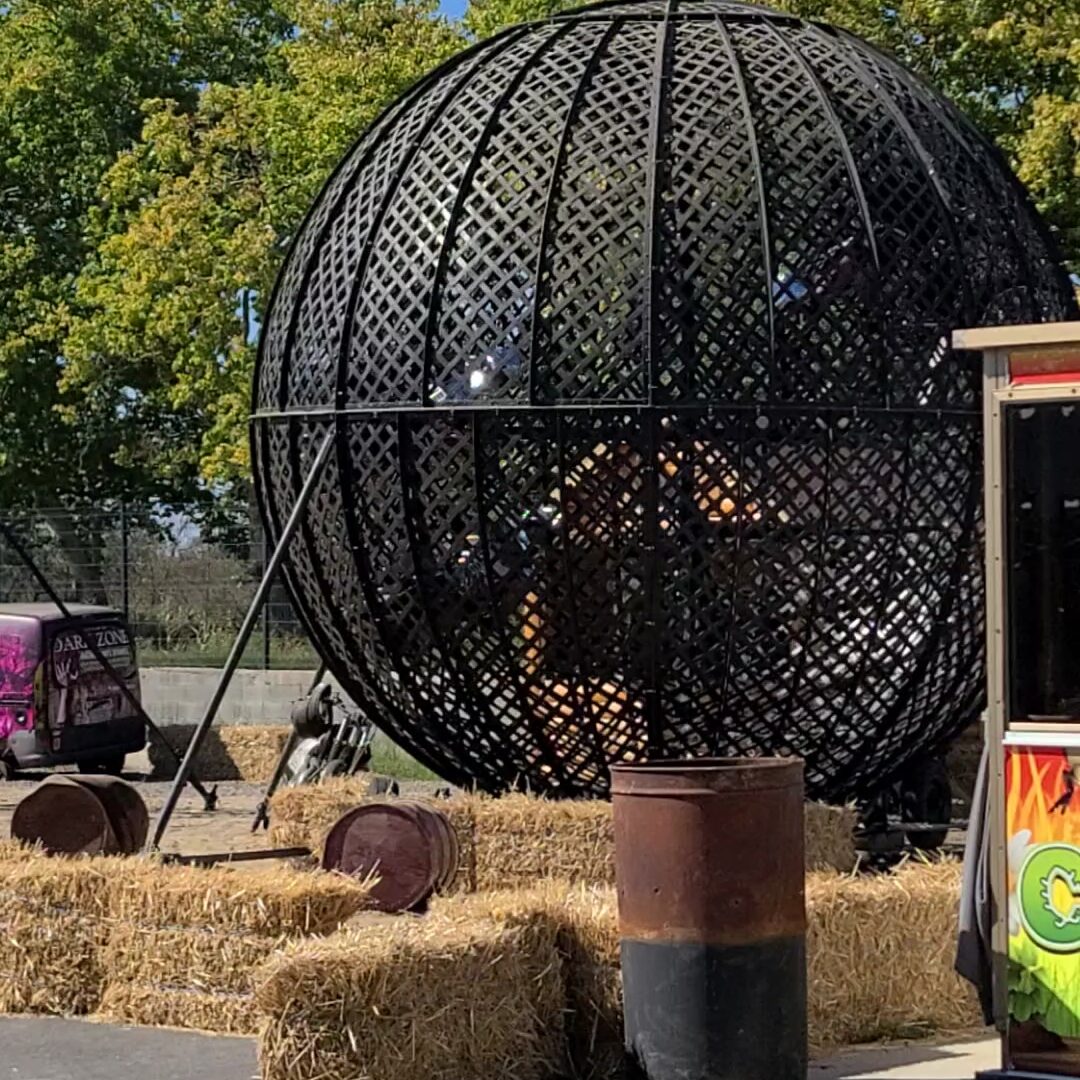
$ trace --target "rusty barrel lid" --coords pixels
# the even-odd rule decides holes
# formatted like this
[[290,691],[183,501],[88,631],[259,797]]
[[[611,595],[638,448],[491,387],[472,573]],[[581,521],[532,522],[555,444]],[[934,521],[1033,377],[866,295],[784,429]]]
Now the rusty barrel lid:
[[95,791],[81,785],[69,776],[53,775],[46,778],[16,806],[11,823],[11,837],[30,844],[40,844],[49,854],[112,854],[120,850],[117,837],[104,804]]
[[149,827],[149,816],[145,803],[133,785],[120,778],[107,775],[72,775],[70,779],[81,786],[94,792],[102,802],[117,839],[117,854],[134,854],[139,852],[145,843]]
[[444,841],[430,815],[437,813],[418,804],[392,802],[371,802],[355,807],[340,818],[331,829],[325,842],[322,860],[322,867],[362,878],[374,873],[379,878],[371,891],[371,903],[378,911],[408,911],[419,907],[427,901],[444,875],[447,852]]

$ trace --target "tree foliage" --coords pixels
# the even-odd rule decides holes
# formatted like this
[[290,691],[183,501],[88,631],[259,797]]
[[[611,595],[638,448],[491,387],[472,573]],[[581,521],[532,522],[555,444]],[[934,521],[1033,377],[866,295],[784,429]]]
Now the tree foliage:
[[424,72],[462,46],[464,39],[424,3],[396,3],[392,0],[296,0],[287,10],[295,31],[274,50],[274,76],[241,86],[209,85],[189,112],[178,101],[148,101],[141,141],[121,153],[101,183],[101,206],[93,217],[97,251],[80,276],[66,346],[69,362],[60,383],[78,402],[99,401],[104,416],[119,408],[144,410],[150,424],[165,415],[187,419],[194,437],[171,452],[183,468],[195,467],[207,482],[226,483],[245,478],[248,467],[245,432],[256,334],[275,272],[302,215],[335,164],[378,113]]
[[[247,477],[246,421],[255,342],[274,275],[307,207],[345,150],[384,107],[422,74],[469,42],[514,21],[546,17],[568,5],[565,0],[472,0],[461,25],[439,18],[432,0],[12,0],[0,8],[0,425],[0,496],[10,504],[79,506],[121,497],[151,505],[213,497]],[[1080,266],[1080,2],[1007,4],[1002,0],[906,0],[885,6],[865,0],[779,0],[789,11],[841,24],[893,53],[953,99],[1000,145],[1063,240],[1069,258]]]
[[[138,139],[142,125],[141,105],[146,99],[166,96],[191,109],[208,80],[236,82],[266,75],[270,46],[289,29],[267,0],[180,0],[172,6],[147,0],[9,0],[0,7],[0,432],[0,498],[6,506],[80,507],[123,496],[154,499],[172,492],[171,480],[143,467],[144,443],[169,437],[175,427],[172,416],[162,415],[151,429],[137,427],[130,410],[83,409],[83,401],[65,391],[67,316],[79,275],[94,252],[86,224],[99,198],[100,179],[120,154]],[[70,530],[61,539],[67,547],[94,543]]]

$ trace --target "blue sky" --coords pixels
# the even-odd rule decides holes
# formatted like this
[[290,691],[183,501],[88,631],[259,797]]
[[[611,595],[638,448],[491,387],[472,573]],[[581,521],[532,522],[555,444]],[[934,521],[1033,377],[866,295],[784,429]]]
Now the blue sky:
[[440,7],[440,12],[452,18],[459,18],[463,15],[466,5],[466,0],[441,0]]

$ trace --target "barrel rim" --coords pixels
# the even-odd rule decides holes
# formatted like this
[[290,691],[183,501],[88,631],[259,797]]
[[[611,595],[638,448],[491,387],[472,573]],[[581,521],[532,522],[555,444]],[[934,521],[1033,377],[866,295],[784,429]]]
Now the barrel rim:
[[652,796],[690,795],[695,793],[708,795],[727,790],[761,790],[803,786],[804,761],[796,757],[763,756],[759,757],[706,757],[687,759],[653,759],[639,762],[612,764],[610,768],[613,795]]

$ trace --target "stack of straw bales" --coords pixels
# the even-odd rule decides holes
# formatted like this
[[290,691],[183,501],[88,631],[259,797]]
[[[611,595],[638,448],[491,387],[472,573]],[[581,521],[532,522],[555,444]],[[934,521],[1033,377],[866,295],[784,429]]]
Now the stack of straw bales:
[[336,930],[365,905],[366,888],[336,875],[302,873],[276,868],[273,873],[242,872],[230,867],[199,868],[141,863],[118,874],[111,891],[112,928],[102,956],[105,984],[100,1009],[107,1017],[141,1024],[199,1028],[224,1033],[252,1034],[257,1026],[250,979],[258,966],[291,941]]
[[969,1030],[981,1025],[981,1015],[973,989],[954,973],[961,866],[955,862],[914,864],[892,874],[866,877],[812,876],[807,887],[810,1030],[815,1046],[826,1047],[886,1038],[908,1038],[938,1032]]
[[0,864],[0,924],[5,958],[0,968],[0,1013],[86,1014],[94,1009],[100,999],[104,983],[101,951],[108,938],[111,893],[110,860],[55,860],[6,844]]
[[545,1080],[555,1073],[561,1060],[563,984],[554,924],[539,916],[497,922],[457,911],[443,915],[376,921],[318,943],[294,948],[272,961],[263,972],[257,988],[258,1005],[268,1019],[261,1031],[260,1052],[263,1080],[318,1080],[333,1076],[392,1077],[396,1080],[462,1080],[508,1076],[523,1080]]
[[[195,760],[195,772],[200,779],[215,781],[243,780],[257,782],[268,781],[292,730],[286,725],[233,725],[211,728]],[[165,740],[183,757],[195,729],[195,724],[180,724],[162,727],[162,736],[152,730],[148,735],[148,752],[153,776],[158,779],[171,779],[176,773],[176,761],[167,751]]]
[[0,1011],[76,1015],[100,1011],[110,1017],[133,1022],[250,1033],[256,1029],[250,978],[258,966],[286,943],[336,930],[366,905],[367,886],[339,876],[274,869],[273,873],[242,872],[230,867],[201,868],[164,865],[152,860],[97,857],[61,859],[7,841],[0,844],[0,901],[5,961],[0,970]]
[[[616,907],[613,889],[546,881],[527,889],[443,899],[427,917],[389,920],[313,944],[301,943],[274,959],[260,977],[256,998],[265,1018],[260,1048],[265,1080],[311,1080],[333,1075],[479,1080],[501,1074],[529,1077],[551,1075],[553,1057],[565,1073],[594,1080],[618,1076],[621,1060],[622,1020]],[[971,1030],[982,1023],[973,993],[952,971],[960,872],[954,864],[918,864],[889,875],[860,878],[814,873],[808,880],[809,1022],[814,1050],[874,1039]]]
[[[547,878],[594,884],[611,884],[614,880],[613,832],[611,805],[601,801],[551,801],[525,795],[508,795],[497,799],[475,795],[458,795],[437,804],[457,831],[462,854],[459,890],[472,891],[522,886]],[[369,796],[368,778],[356,777],[282,790],[274,796],[271,806],[271,842],[278,846],[304,845],[319,853],[327,833],[337,819]],[[850,871],[856,864],[854,833],[856,821],[854,809],[809,802],[806,806],[806,868]]]

